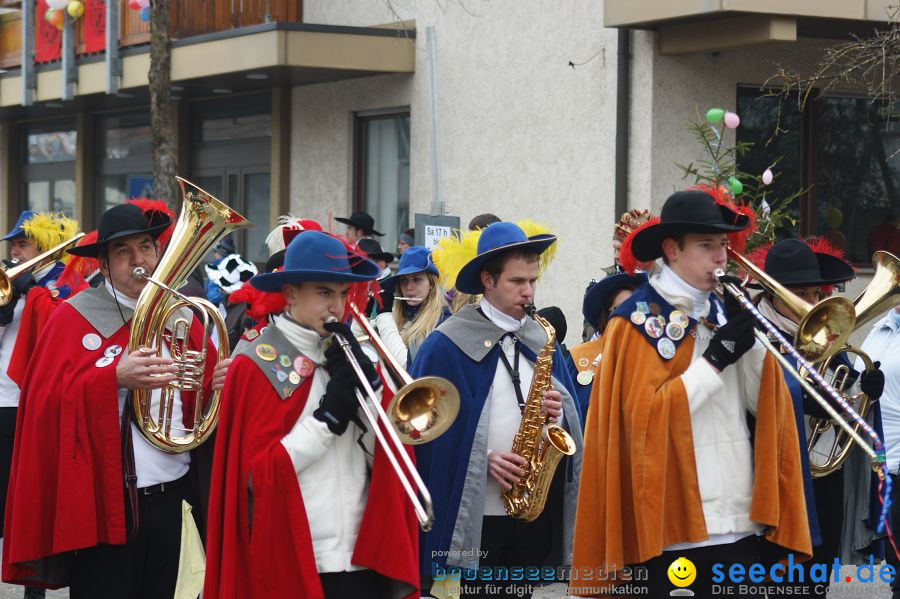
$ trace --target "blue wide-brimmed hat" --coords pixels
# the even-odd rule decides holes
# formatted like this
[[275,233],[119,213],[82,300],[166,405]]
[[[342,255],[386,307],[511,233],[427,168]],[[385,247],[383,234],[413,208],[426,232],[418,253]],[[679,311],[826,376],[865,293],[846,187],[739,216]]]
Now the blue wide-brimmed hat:
[[277,292],[281,290],[282,286],[307,282],[351,282],[373,280],[379,275],[380,269],[374,262],[357,255],[350,254],[341,241],[334,237],[323,232],[307,230],[300,233],[291,241],[285,253],[284,270],[257,275],[250,280],[252,286],[262,291]]
[[482,293],[484,289],[481,280],[480,273],[485,262],[506,251],[518,249],[531,249],[540,254],[556,241],[556,236],[551,234],[540,234],[528,237],[519,226],[511,222],[498,222],[490,225],[481,232],[477,246],[477,255],[462,267],[456,279],[456,288],[464,293],[475,294]]
[[1,240],[10,240],[18,237],[22,237],[26,236],[23,226],[27,221],[34,217],[36,213],[30,210],[25,210],[20,215],[13,229],[6,235],[0,239]]
[[640,272],[633,275],[626,273],[618,273],[610,275],[591,285],[584,297],[582,313],[586,321],[591,327],[595,327],[599,315],[608,296],[619,289],[630,286],[635,288],[639,287],[648,281],[647,273]]
[[382,281],[379,285],[384,289],[393,292],[396,286],[399,281],[399,277],[409,275],[425,272],[438,276],[438,271],[431,259],[431,252],[427,248],[420,246],[413,246],[406,249],[399,260],[397,271],[391,276]]

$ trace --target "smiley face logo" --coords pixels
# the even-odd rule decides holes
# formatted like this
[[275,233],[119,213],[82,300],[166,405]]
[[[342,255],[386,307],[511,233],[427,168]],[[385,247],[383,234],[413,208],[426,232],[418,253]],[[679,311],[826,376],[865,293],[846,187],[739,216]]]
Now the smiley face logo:
[[670,582],[677,587],[686,587],[693,583],[696,577],[697,572],[693,563],[684,557],[680,557],[671,563],[667,571]]

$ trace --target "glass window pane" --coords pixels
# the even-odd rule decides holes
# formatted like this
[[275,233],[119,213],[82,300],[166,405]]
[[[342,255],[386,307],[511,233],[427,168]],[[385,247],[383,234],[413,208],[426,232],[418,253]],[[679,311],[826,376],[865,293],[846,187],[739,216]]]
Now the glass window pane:
[[272,120],[270,114],[257,114],[251,115],[215,117],[203,119],[201,126],[201,142],[210,142],[267,137],[271,137]]
[[364,201],[366,211],[374,217],[376,229],[385,234],[380,240],[383,247],[389,251],[396,246],[398,235],[409,226],[409,169],[410,165],[409,150],[409,115],[398,115],[398,117],[371,119],[364,122],[365,132],[364,137],[366,145],[363,152],[364,166],[363,172],[365,196]]
[[76,130],[64,130],[62,131],[36,131],[27,133],[27,163],[32,164],[40,164],[56,162],[74,161],[77,138]]
[[[740,88],[738,94],[737,112],[741,118],[740,126],[737,130],[737,141],[753,143],[750,149],[738,159],[739,170],[758,177],[777,160],[782,158],[773,168],[777,178],[766,188],[769,198],[778,199],[788,197],[802,188],[802,154],[801,115],[796,103],[792,100],[779,102],[776,97],[760,97],[757,88]],[[799,198],[790,206],[789,213],[796,221],[799,217]],[[779,237],[795,237],[798,233],[797,227],[779,231]]]
[[26,205],[28,210],[43,211],[49,211],[50,205],[50,197],[51,181],[32,181],[27,183],[27,192]]
[[122,174],[120,175],[105,175],[98,178],[99,184],[99,200],[96,209],[96,215],[98,219],[106,210],[127,200],[134,197],[152,197],[152,174],[138,174],[128,175]]
[[103,156],[108,159],[118,159],[139,156],[146,156],[149,162],[151,154],[149,116],[145,113],[134,113],[136,114],[120,115],[107,117],[101,120],[100,126],[103,143]]
[[71,179],[61,179],[53,182],[52,205],[52,211],[61,212],[70,217],[74,216],[75,198],[75,182]]
[[244,195],[246,208],[243,215],[254,224],[254,228],[246,230],[246,240],[245,257],[257,263],[265,263],[268,258],[268,248],[265,241],[269,232],[270,210],[270,173],[256,173],[244,175]]
[[895,218],[900,205],[900,183],[897,172],[900,168],[891,157],[900,147],[900,130],[895,122],[883,120],[878,108],[863,98],[827,97],[820,100],[818,131],[817,208],[815,232],[845,251],[846,257],[856,263],[870,263],[871,251],[900,243],[894,227],[894,235],[882,239],[878,232],[878,225]]

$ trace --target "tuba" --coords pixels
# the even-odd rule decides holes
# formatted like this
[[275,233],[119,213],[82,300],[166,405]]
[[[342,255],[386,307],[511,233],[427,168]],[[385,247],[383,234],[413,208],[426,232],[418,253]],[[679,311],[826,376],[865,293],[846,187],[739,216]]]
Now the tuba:
[[[139,296],[132,320],[128,350],[133,353],[147,347],[154,348],[157,356],[161,356],[165,335],[171,334],[171,355],[177,367],[176,380],[160,390],[159,405],[154,418],[152,407],[152,390],[136,389],[132,394],[134,421],[145,437],[157,448],[170,453],[179,453],[193,449],[204,442],[216,427],[221,391],[215,391],[206,409],[200,397],[195,403],[192,428],[185,431],[180,423],[172,424],[175,391],[202,391],[207,354],[206,346],[194,349],[189,347],[189,335],[193,314],[192,309],[200,315],[204,328],[204,341],[209,337],[211,320],[215,325],[218,339],[218,359],[229,358],[230,351],[226,325],[216,306],[204,298],[187,297],[176,290],[186,282],[190,274],[218,241],[233,231],[252,226],[245,218],[211,195],[180,177],[176,177],[182,189],[184,203],[171,239],[152,276],[141,268],[136,268],[131,275],[149,282]],[[173,428],[186,434],[173,436]]]
[[[853,303],[856,315],[856,329],[874,319],[900,303],[900,259],[886,251],[877,251],[873,257],[874,275],[872,281]],[[810,467],[811,475],[815,478],[826,476],[840,469],[848,457],[853,445],[846,432],[830,419],[815,417],[808,417]],[[851,369],[845,364],[834,365],[830,359],[818,368],[819,374],[824,377],[827,371],[831,372],[829,384],[839,390],[851,406],[865,419],[873,401],[862,392],[850,396],[847,391]],[[869,356],[857,347],[845,344],[838,352],[855,355],[863,362],[866,372],[875,368]],[[853,429],[858,431],[859,425],[855,423]]]
[[555,347],[555,329],[542,317],[537,315],[533,306],[526,306],[526,311],[545,332],[548,340],[535,360],[533,376],[519,428],[514,437],[511,452],[526,458],[525,474],[518,483],[502,493],[502,497],[507,515],[527,521],[534,521],[544,509],[553,477],[559,462],[564,455],[571,456],[576,452],[575,442],[566,430],[556,425],[545,426],[546,418],[542,411],[543,392],[551,388],[552,357]]

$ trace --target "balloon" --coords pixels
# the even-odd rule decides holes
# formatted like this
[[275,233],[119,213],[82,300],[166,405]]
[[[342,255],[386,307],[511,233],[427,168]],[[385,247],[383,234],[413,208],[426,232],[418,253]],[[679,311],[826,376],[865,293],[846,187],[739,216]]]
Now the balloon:
[[152,0],[136,0],[141,9],[150,7],[151,1]]
[[51,15],[53,14],[54,10],[55,9],[49,8],[48,8],[44,16],[45,20],[49,23],[51,19]]
[[151,10],[149,7],[145,7],[140,10],[140,17],[141,21],[146,22],[150,22]]
[[74,19],[81,17],[84,13],[85,9],[85,5],[81,1],[77,0],[73,0],[68,3],[66,9],[69,15]]
[[46,3],[50,9],[51,8],[55,10],[65,8],[69,0],[46,0]]
[[738,127],[740,123],[740,118],[736,113],[730,112],[726,112],[724,116],[724,123],[727,128],[734,129]]
[[133,10],[139,10],[142,8],[140,5],[138,0],[130,0],[128,4],[128,7]]
[[51,13],[49,20],[50,24],[54,26],[61,31],[64,26],[65,22],[65,16],[62,10],[56,9]]
[[707,111],[706,116],[707,121],[711,123],[716,123],[722,120],[725,115],[725,111],[720,108],[712,108]]
[[743,191],[743,185],[740,180],[735,177],[730,177],[728,180],[728,185],[730,189],[735,196],[740,195]]
[[762,175],[762,183],[767,186],[773,182],[774,176],[771,169],[767,168]]

